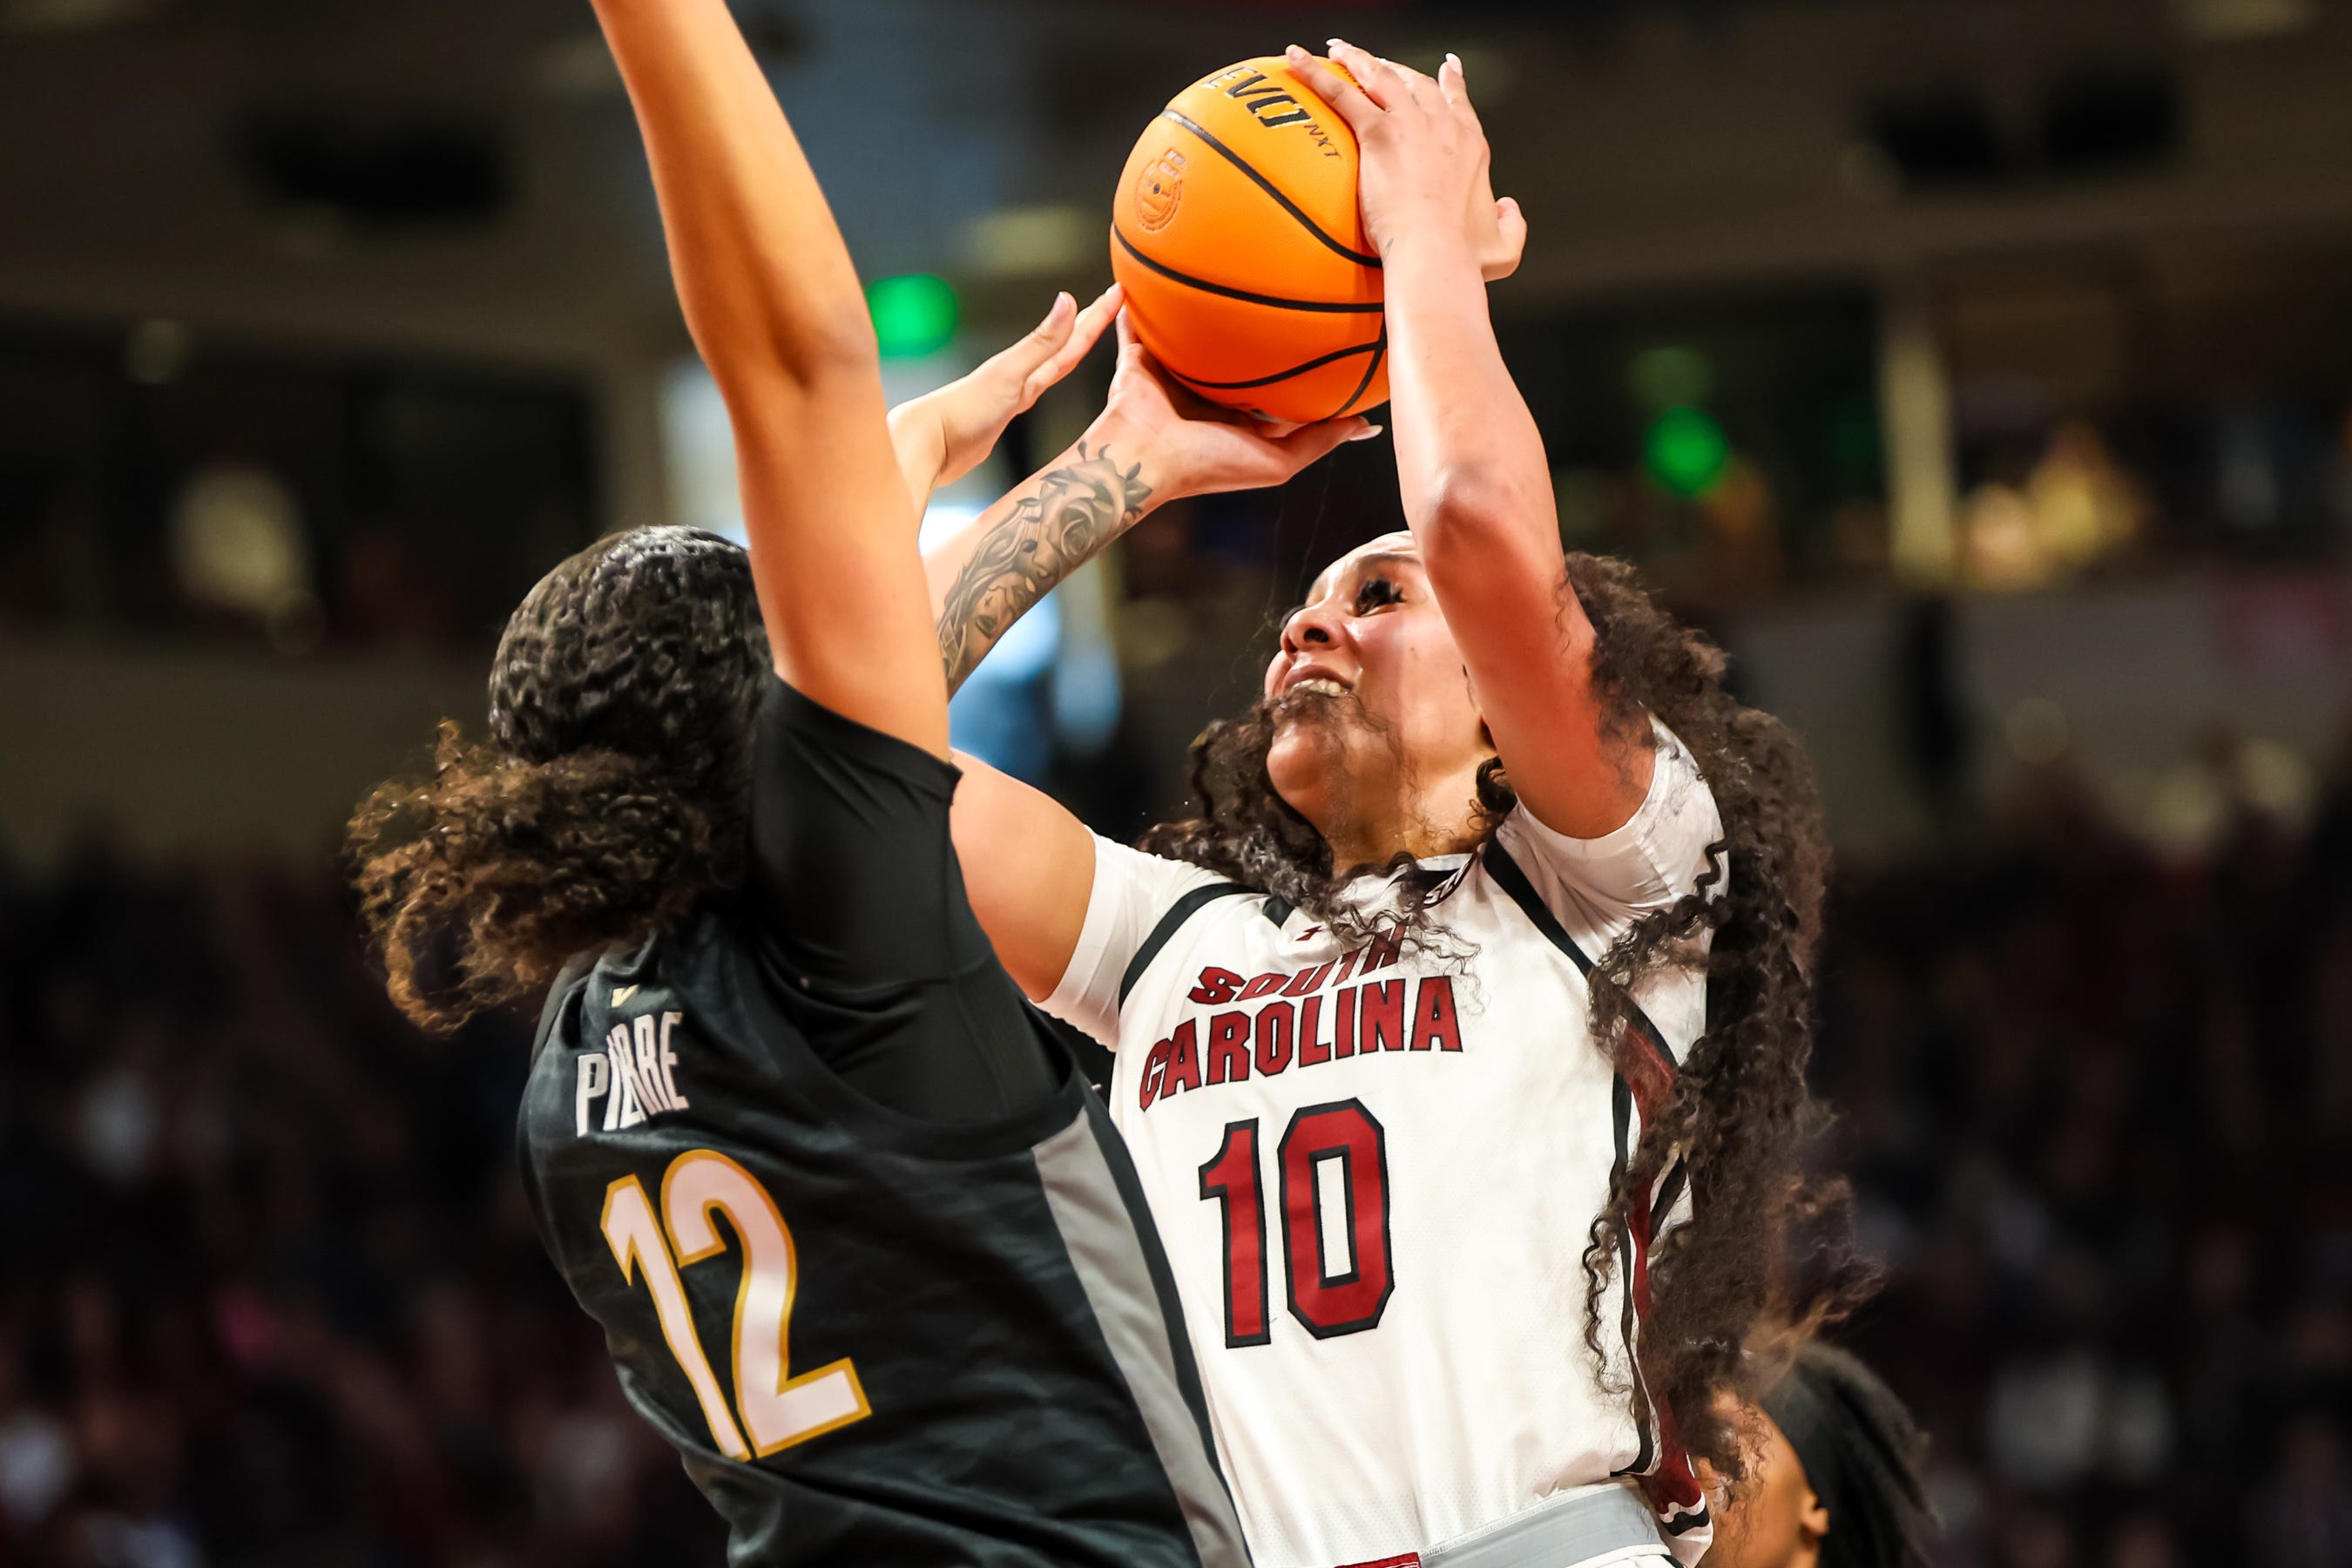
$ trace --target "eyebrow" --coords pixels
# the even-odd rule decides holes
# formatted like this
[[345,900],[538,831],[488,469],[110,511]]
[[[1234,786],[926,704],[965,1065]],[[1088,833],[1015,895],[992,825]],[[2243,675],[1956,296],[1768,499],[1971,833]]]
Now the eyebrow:
[[[1408,565],[1425,571],[1425,564],[1417,553],[1403,552],[1381,552],[1357,557],[1354,569],[1360,572],[1362,568],[1378,565]],[[1281,613],[1276,622],[1277,626],[1286,626],[1289,621],[1307,607],[1307,602],[1302,602]]]

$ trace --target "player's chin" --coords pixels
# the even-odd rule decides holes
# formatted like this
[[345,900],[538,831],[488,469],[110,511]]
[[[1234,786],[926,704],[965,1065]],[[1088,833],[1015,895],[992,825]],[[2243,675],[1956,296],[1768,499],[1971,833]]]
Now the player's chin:
[[1282,800],[1312,821],[1320,820],[1318,806],[1330,798],[1346,767],[1346,751],[1336,715],[1327,705],[1285,716],[1277,712],[1265,762],[1267,778]]

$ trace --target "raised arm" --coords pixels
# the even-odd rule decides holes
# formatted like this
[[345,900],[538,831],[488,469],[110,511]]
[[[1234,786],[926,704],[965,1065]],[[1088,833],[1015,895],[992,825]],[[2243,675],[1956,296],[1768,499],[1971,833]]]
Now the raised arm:
[[875,340],[855,269],[819,187],[773,94],[722,0],[595,0],[595,8],[630,93],[649,156],[680,302],[692,335],[725,400],[733,428],[755,580],[779,675],[820,705],[944,757],[947,747],[946,688],[934,656],[921,569],[911,549],[915,512],[889,436]]
[[1160,505],[1179,498],[1278,486],[1344,442],[1377,434],[1378,427],[1357,416],[1301,426],[1262,426],[1223,412],[1170,384],[1138,341],[1124,312],[1117,318],[1119,355],[1105,409],[1076,441],[963,528],[923,552],[936,621],[937,645],[951,687],[958,687],[1017,619],[1073,572]]
[[1592,629],[1569,583],[1546,456],[1538,428],[1501,356],[1487,309],[1485,281],[1515,267],[1526,229],[1515,203],[1493,199],[1487,175],[1487,147],[1453,56],[1434,79],[1335,40],[1331,57],[1355,79],[1354,84],[1295,47],[1291,62],[1355,129],[1361,151],[1360,195],[1368,230],[1382,255],[1397,463],[1405,514],[1514,790],[1540,822],[1573,837],[1599,837],[1629,820],[1649,788],[1651,753],[1625,743],[1605,721],[1590,683]]
[[[1179,497],[1278,485],[1346,440],[1376,433],[1364,420],[1352,417],[1276,433],[1230,421],[1166,383],[1120,317],[1120,360],[1105,411],[1077,441],[968,525],[924,554],[937,618],[935,650],[951,686],[959,686],[1017,619],[1066,577],[1158,506]],[[966,758],[954,808],[952,831],[972,905],[1005,966],[1034,998],[1048,995],[1066,970],[1084,926],[1095,870],[1094,839],[1085,826],[1050,796]]]

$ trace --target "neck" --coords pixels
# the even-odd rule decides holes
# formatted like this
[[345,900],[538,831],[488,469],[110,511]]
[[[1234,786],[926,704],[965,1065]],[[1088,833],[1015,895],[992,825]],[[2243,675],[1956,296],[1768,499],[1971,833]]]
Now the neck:
[[1386,864],[1402,852],[1417,860],[1474,848],[1479,835],[1472,803],[1475,802],[1477,763],[1474,762],[1421,785],[1402,781],[1367,781],[1330,820],[1315,823],[1332,850],[1334,870]]

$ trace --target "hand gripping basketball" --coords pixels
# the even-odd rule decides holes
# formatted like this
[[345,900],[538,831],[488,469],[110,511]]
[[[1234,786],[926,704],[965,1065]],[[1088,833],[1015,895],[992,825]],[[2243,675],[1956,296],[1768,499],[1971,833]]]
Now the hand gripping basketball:
[[1118,357],[1106,407],[1093,431],[1116,453],[1141,458],[1156,502],[1184,497],[1272,487],[1282,484],[1344,442],[1378,436],[1381,428],[1356,416],[1302,425],[1266,424],[1211,405],[1171,381],[1138,338],[1130,317],[1123,311],[1118,319]]
[[1335,38],[1330,41],[1332,68],[1294,44],[1285,56],[1298,77],[1343,118],[1355,133],[1360,149],[1359,195],[1366,234],[1383,256],[1401,237],[1461,233],[1488,281],[1508,276],[1518,265],[1527,237],[1526,222],[1515,200],[1494,198],[1490,180],[1490,148],[1467,92],[1461,61],[1450,53],[1434,79]]
[[1278,424],[1307,423],[1361,411],[1386,400],[1386,342],[1381,259],[1365,234],[1358,199],[1356,138],[1345,121],[1321,101],[1283,56],[1238,61],[1187,86],[1145,127],[1120,177],[1111,209],[1110,258],[1137,333],[1172,379],[1200,396]]

